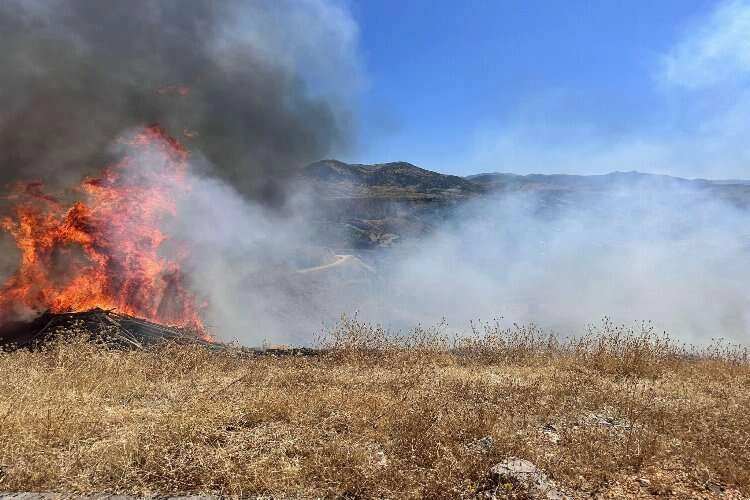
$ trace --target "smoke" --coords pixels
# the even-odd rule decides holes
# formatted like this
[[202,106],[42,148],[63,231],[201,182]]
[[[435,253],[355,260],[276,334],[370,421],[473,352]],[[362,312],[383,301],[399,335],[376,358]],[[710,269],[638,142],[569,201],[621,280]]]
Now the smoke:
[[470,321],[500,319],[502,323],[534,323],[562,334],[580,334],[587,326],[605,316],[622,323],[649,321],[682,341],[705,343],[715,336],[746,342],[750,325],[748,281],[750,277],[750,230],[747,226],[748,209],[737,204],[731,187],[634,174],[617,174],[552,191],[520,189],[480,196],[446,212],[447,220],[437,225],[430,235],[371,252],[339,251],[356,255],[342,257],[327,249],[330,243],[320,224],[334,224],[330,213],[322,223],[315,196],[301,189],[283,214],[245,200],[221,180],[197,178],[187,206],[189,225],[176,232],[192,242],[190,272],[209,302],[208,322],[223,339],[236,338],[249,345],[264,340],[309,344],[324,325],[332,325],[343,312],[402,332],[418,324],[433,325],[445,319],[452,331],[467,331]]
[[289,174],[297,168],[347,144],[352,123],[350,98],[356,93],[359,72],[356,56],[356,25],[339,4],[314,0],[207,1],[197,0],[137,0],[126,2],[94,2],[83,0],[10,0],[0,3],[0,73],[0,169],[6,182],[41,179],[66,185],[102,168],[110,144],[124,131],[156,122],[205,156],[214,174],[224,178],[245,196],[276,201]]
[[171,228],[171,233],[180,240],[188,243],[190,249],[189,260],[185,269],[195,288],[208,304],[205,314],[206,323],[222,340],[237,339],[245,344],[259,345],[263,340],[309,344],[324,321],[333,321],[340,313],[353,310],[355,305],[346,295],[346,285],[334,275],[324,275],[321,282],[308,279],[299,270],[329,261],[334,256],[316,231],[309,214],[312,201],[307,194],[294,194],[283,212],[244,198],[231,186],[218,178],[198,177],[190,181],[193,187],[180,209],[181,216],[173,221],[177,225]]
[[429,323],[444,315],[454,326],[465,327],[469,320],[503,318],[506,322],[535,323],[565,334],[579,334],[587,325],[605,316],[620,322],[649,321],[681,340],[702,343],[716,336],[747,342],[750,320],[747,306],[750,296],[745,284],[750,277],[750,231],[747,227],[748,212],[730,204],[701,188],[627,180],[617,182],[600,192],[567,194],[556,205],[543,195],[514,193],[477,201],[462,208],[452,223],[388,266],[379,310],[387,310],[392,321]]
[[[0,4],[0,71],[0,169],[6,182],[41,179],[62,185],[77,183],[83,174],[99,172],[113,154],[116,137],[156,121],[193,151],[190,191],[179,196],[179,216],[166,222],[165,230],[180,248],[185,243],[191,251],[184,264],[194,292],[207,301],[206,323],[220,337],[257,345],[262,339],[309,344],[320,327],[346,312],[396,329],[439,322],[444,316],[455,329],[466,329],[470,320],[503,317],[506,322],[533,322],[564,333],[574,333],[606,314],[619,321],[650,320],[683,340],[704,341],[716,335],[747,341],[750,269],[747,212],[698,184],[650,182],[622,177],[605,188],[574,190],[556,198],[535,191],[482,196],[455,209],[429,236],[364,255],[342,255],[331,250],[328,227],[341,216],[321,207],[315,194],[291,181],[298,167],[346,147],[351,140],[353,102],[360,84],[356,25],[342,5],[316,0],[203,1],[199,0],[137,0],[129,2],[92,2],[84,0],[8,0]],[[533,159],[533,163],[563,169],[584,157],[600,166],[612,163],[600,146],[582,134],[586,148],[569,155],[565,149]],[[664,148],[637,141],[640,148],[625,143],[617,157],[630,168],[641,168],[644,158],[664,158]],[[526,155],[524,133],[500,144],[498,157],[521,145],[513,161]]]
[[[191,276],[195,290],[211,301],[210,319],[230,335],[247,332],[248,317],[260,328],[264,317],[282,308],[287,290],[278,286],[276,267],[284,267],[299,252],[291,252],[304,233],[278,214],[290,179],[301,166],[348,147],[353,140],[355,99],[361,86],[356,24],[343,4],[335,0],[136,0],[128,2],[93,2],[85,0],[10,0],[0,3],[0,169],[6,193],[15,182],[43,181],[47,190],[57,195],[80,182],[84,175],[98,175],[107,164],[124,154],[116,142],[156,122],[193,152],[194,190],[185,201],[178,185],[170,195],[181,201],[181,216],[175,221],[165,221],[178,245],[186,241],[195,247]],[[10,276],[17,267],[18,252],[7,234],[2,234],[1,276]],[[164,254],[176,251],[165,246]]]

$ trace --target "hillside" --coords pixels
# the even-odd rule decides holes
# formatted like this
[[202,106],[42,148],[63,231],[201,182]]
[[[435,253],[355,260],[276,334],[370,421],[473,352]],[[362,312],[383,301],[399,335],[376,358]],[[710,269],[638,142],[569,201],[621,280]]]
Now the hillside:
[[387,247],[419,238],[456,214],[456,208],[468,201],[519,194],[534,196],[540,209],[550,214],[574,206],[586,208],[594,198],[616,190],[636,192],[640,190],[672,190],[716,199],[744,209],[750,208],[750,185],[747,181],[691,179],[637,172],[616,172],[600,175],[587,175],[487,173],[461,177],[431,171],[406,162],[375,164],[350,164],[335,160],[323,160],[304,167],[299,178],[317,199],[319,232],[328,246],[359,250]]
[[427,170],[405,162],[399,162],[369,165],[359,164],[349,164],[335,160],[323,160],[304,167],[300,175],[300,182],[316,196],[315,206],[320,211],[318,233],[330,247],[360,250],[388,247],[402,241],[421,237],[453,212],[452,208],[461,203],[485,193],[487,188],[468,179]]
[[461,177],[443,174],[421,168],[406,162],[397,162],[367,165],[363,164],[349,164],[335,160],[323,160],[304,167],[302,176],[313,184],[324,197],[381,198],[405,200],[423,200],[436,201],[469,196],[483,192],[485,188],[481,185]]
[[560,196],[611,191],[618,189],[678,189],[684,191],[691,191],[722,200],[742,208],[750,208],[750,181],[737,179],[723,180],[693,179],[631,171],[629,172],[614,172],[600,175],[536,174],[521,175],[509,173],[484,173],[468,176],[466,179],[482,187],[488,192],[502,193],[523,192],[536,192],[543,193],[547,196],[554,195]]

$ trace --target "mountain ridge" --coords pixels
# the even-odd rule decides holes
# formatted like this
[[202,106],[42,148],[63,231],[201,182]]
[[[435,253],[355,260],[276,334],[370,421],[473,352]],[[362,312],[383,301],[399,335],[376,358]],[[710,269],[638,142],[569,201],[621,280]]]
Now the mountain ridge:
[[303,168],[302,176],[307,180],[313,182],[323,192],[331,196],[374,197],[404,196],[412,198],[426,197],[465,196],[485,191],[483,187],[463,177],[445,174],[425,169],[407,162],[394,162],[375,164],[352,164],[330,159],[311,163]]
[[621,180],[636,180],[680,183],[685,184],[725,186],[750,186],[750,179],[722,179],[690,178],[632,170],[628,171],[614,171],[602,174],[547,174],[537,173],[521,174],[510,172],[482,172],[465,176],[447,174],[421,167],[405,161],[398,161],[370,164],[350,163],[334,159],[324,159],[303,167],[303,176],[320,180],[351,183],[370,187],[387,185],[404,188],[409,187],[420,189],[459,189],[468,193],[481,192],[486,188],[501,181],[511,181],[528,183],[551,182],[566,184],[577,182],[595,184]]
[[481,173],[463,177],[431,171],[406,162],[393,162],[374,164],[359,164],[327,159],[307,165],[299,172],[303,184],[316,198],[320,233],[325,235],[331,247],[342,248],[371,249],[418,239],[461,212],[455,209],[466,202],[486,197],[519,194],[536,196],[539,210],[548,214],[576,205],[584,209],[613,190],[673,190],[709,197],[742,209],[750,209],[750,181],[691,179],[633,171],[591,175],[552,174]]

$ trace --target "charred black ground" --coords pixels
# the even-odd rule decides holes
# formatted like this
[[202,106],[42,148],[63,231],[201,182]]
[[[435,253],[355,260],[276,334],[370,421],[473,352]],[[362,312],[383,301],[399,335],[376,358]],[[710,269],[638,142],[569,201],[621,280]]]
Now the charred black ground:
[[128,348],[141,348],[167,341],[194,343],[207,345],[211,343],[200,339],[197,332],[188,329],[159,324],[134,317],[98,308],[87,311],[66,313],[55,313],[47,312],[29,321],[18,321],[7,324],[0,329],[0,346],[19,347],[31,347],[41,345],[65,334],[83,334],[89,336],[94,340],[101,341],[112,346]]

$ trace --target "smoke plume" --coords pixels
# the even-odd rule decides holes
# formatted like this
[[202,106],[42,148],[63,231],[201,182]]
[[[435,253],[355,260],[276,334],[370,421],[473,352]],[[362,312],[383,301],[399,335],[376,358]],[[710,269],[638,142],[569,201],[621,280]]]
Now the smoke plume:
[[455,209],[429,235],[393,248],[376,250],[360,256],[373,271],[365,280],[351,281],[352,269],[343,269],[343,275],[327,270],[305,275],[298,270],[336,261],[333,254],[313,253],[326,245],[309,210],[310,199],[301,195],[301,203],[283,217],[258,205],[247,203],[220,182],[203,183],[201,190],[192,194],[190,223],[211,228],[199,233],[186,229],[184,237],[193,239],[193,273],[203,283],[211,304],[215,304],[210,321],[222,334],[251,344],[266,339],[296,343],[310,343],[323,324],[332,325],[341,313],[358,314],[360,318],[403,332],[417,325],[433,326],[445,318],[450,331],[467,332],[470,321],[498,319],[504,325],[533,323],[564,335],[576,335],[606,316],[615,321],[629,324],[647,321],[681,341],[705,343],[718,336],[746,343],[750,320],[747,310],[750,294],[745,284],[750,280],[750,233],[747,226],[748,209],[723,197],[721,190],[623,173],[597,189],[574,190],[553,201],[543,193],[517,191],[479,197]]
[[391,263],[383,284],[378,311],[387,310],[392,322],[429,324],[444,316],[454,328],[465,329],[469,321],[503,319],[505,323],[536,324],[567,335],[580,334],[589,325],[606,316],[620,323],[647,321],[683,341],[701,343],[720,337],[747,343],[750,324],[747,308],[750,293],[744,284],[750,277],[750,232],[747,227],[748,210],[728,202],[713,192],[688,185],[622,179],[599,191],[565,196],[563,204],[553,206],[540,194],[518,192],[478,200],[461,208],[452,222]]
[[[0,73],[0,169],[6,182],[41,179],[64,183],[77,182],[82,174],[100,170],[111,142],[123,131],[156,122],[206,157],[213,170],[246,196],[275,199],[289,172],[345,143],[350,122],[346,100],[355,84],[357,70],[354,55],[356,27],[346,13],[334,4],[310,1],[268,1],[137,0],[125,2],[94,2],[83,0],[7,0],[0,5]],[[335,69],[348,76],[333,83]]]

